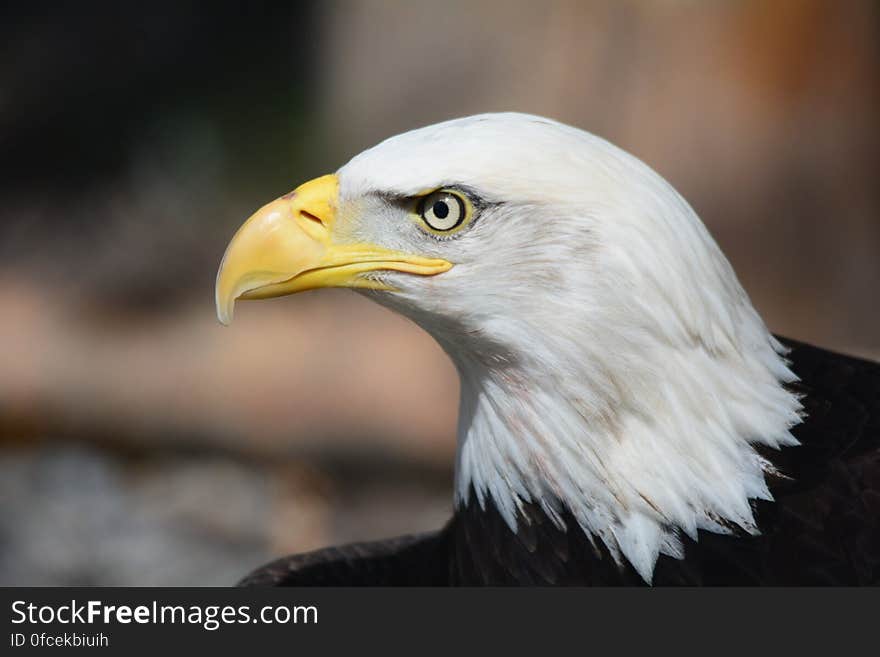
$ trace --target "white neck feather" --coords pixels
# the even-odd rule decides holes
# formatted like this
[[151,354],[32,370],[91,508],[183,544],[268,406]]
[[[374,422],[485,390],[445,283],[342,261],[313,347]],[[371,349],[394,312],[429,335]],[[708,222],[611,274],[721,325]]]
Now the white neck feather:
[[623,555],[649,583],[659,553],[681,558],[680,532],[696,540],[698,529],[727,533],[730,523],[757,534],[749,499],[771,499],[763,474],[772,468],[752,447],[755,443],[777,447],[796,444],[787,429],[798,421],[798,401],[778,384],[793,379],[768,343],[762,354],[712,353],[697,344],[686,348],[652,346],[650,362],[642,356],[625,364],[625,379],[590,380],[597,372],[577,367],[584,354],[569,362],[579,373],[549,369],[524,375],[521,367],[491,368],[470,359],[457,358],[462,380],[455,504],[467,504],[472,488],[481,507],[489,497],[515,532],[518,506],[524,501],[538,503],[557,523],[560,504],[570,511],[587,534],[600,538],[618,560]]

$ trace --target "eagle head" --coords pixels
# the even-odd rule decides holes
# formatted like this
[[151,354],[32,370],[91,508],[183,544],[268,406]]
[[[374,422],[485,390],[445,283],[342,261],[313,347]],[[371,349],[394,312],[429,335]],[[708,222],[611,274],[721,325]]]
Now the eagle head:
[[431,333],[455,363],[462,379],[455,495],[457,505],[493,503],[515,532],[523,502],[538,504],[561,528],[565,509],[592,540],[602,540],[616,560],[627,559],[648,582],[659,554],[682,557],[682,536],[698,539],[698,530],[757,532],[750,500],[771,498],[764,476],[773,466],[754,449],[797,444],[788,430],[799,421],[800,402],[784,385],[796,379],[784,361],[783,349],[766,328],[719,248],[688,203],[660,176],[636,158],[590,133],[541,117],[503,112],[462,118],[397,135],[356,156],[334,174],[315,179],[261,208],[239,229],[227,249],[217,277],[216,300],[220,322],[230,322],[235,300],[272,297],[320,287],[351,287],[405,315]]

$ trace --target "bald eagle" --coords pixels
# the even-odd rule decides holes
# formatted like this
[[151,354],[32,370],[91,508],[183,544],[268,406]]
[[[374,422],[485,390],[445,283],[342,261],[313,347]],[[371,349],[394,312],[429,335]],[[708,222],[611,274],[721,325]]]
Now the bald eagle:
[[261,208],[239,229],[226,250],[215,284],[218,318],[227,325],[236,299],[259,299],[325,287],[350,287],[412,319],[434,337],[456,365],[461,381],[453,519],[435,533],[339,547],[282,559],[253,572],[243,583],[260,585],[361,584],[880,584],[880,366],[771,335],[715,241],[686,201],[660,176],[633,156],[587,132],[541,117],[505,112],[462,118],[397,135],[358,155],[334,174],[317,178]]

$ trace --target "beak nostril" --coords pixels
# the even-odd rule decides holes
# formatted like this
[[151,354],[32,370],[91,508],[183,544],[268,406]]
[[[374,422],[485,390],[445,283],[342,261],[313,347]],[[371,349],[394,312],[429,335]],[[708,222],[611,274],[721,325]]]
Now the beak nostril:
[[300,215],[305,218],[322,226],[325,225],[323,220],[317,216],[305,210],[300,210]]

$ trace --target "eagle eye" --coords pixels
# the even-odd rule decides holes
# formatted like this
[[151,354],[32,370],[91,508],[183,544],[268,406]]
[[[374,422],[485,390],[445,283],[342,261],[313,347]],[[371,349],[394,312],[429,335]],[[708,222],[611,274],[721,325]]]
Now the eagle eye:
[[440,233],[448,233],[462,226],[469,217],[471,210],[470,206],[462,196],[453,190],[438,190],[420,198],[417,208],[418,213],[425,225],[432,231]]

